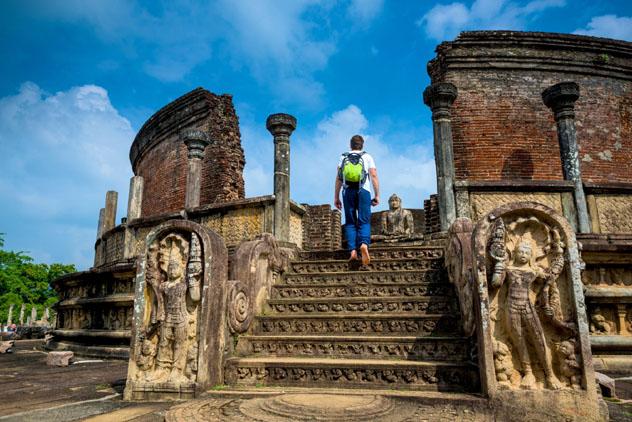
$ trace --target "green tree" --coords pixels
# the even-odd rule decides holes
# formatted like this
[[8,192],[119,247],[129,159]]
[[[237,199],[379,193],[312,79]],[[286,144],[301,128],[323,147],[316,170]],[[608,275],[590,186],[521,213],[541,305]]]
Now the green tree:
[[51,264],[35,263],[33,259],[25,253],[4,250],[4,233],[0,233],[0,322],[6,322],[10,305],[14,305],[13,322],[18,321],[20,308],[23,303],[27,304],[25,317],[30,314],[32,308],[36,307],[40,318],[44,308],[52,306],[58,299],[57,294],[51,286],[52,281],[64,274],[76,271],[75,266],[56,263]]

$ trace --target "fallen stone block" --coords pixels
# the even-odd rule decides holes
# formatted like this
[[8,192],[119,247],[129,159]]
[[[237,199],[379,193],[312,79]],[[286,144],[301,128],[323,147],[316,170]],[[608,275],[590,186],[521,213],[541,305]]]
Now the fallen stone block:
[[12,348],[14,345],[14,341],[12,340],[8,340],[10,341],[1,341],[0,344],[0,353],[12,353]]
[[613,398],[616,397],[615,380],[612,378],[604,374],[599,372],[595,372],[595,378],[601,390],[602,395],[605,397],[609,397]]
[[71,360],[74,356],[74,353],[71,351],[61,351],[57,352],[49,352],[47,356],[47,365],[52,366],[68,366]]

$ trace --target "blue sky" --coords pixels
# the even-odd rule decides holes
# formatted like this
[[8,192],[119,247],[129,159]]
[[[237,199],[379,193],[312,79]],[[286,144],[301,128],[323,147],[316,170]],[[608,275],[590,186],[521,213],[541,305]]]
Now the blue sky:
[[375,157],[382,186],[382,210],[390,193],[400,193],[407,208],[422,208],[424,198],[435,191],[435,181],[430,113],[421,100],[421,92],[429,82],[425,67],[439,41],[452,39],[463,29],[507,29],[587,34],[632,41],[632,4],[628,1],[541,0],[523,1],[491,0],[461,1],[304,0],[134,1],[112,0],[20,1],[4,0],[0,22],[0,230],[5,233],[7,248],[28,251],[39,261],[73,263],[83,270],[91,265],[99,207],[103,206],[106,189],[119,191],[119,218],[125,216],[130,169],[127,152],[136,132],[153,111],[200,85],[216,93],[232,93],[239,117],[246,158],[246,196],[269,194],[272,190],[273,145],[264,123],[269,113],[288,112],[300,121],[292,140],[292,199],[313,204],[332,203],[333,177],[338,154],[345,149],[351,134],[365,134],[367,150]]

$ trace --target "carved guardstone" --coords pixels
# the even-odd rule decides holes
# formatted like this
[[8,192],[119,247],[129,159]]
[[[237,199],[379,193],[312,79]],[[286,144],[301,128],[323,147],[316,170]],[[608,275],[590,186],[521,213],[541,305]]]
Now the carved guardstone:
[[596,392],[585,305],[580,274],[581,263],[575,236],[567,220],[551,209],[538,203],[517,202],[497,208],[480,220],[473,233],[473,267],[476,284],[476,307],[479,360],[483,393],[506,406],[543,409],[552,414],[569,414],[584,420],[601,420],[603,416]]
[[147,237],[145,251],[137,269],[132,336],[127,382],[124,396],[126,400],[185,399],[194,397],[210,385],[220,384],[223,379],[223,356],[226,339],[225,301],[227,277],[227,251],[221,238],[213,232],[191,221],[171,220],[154,229]]

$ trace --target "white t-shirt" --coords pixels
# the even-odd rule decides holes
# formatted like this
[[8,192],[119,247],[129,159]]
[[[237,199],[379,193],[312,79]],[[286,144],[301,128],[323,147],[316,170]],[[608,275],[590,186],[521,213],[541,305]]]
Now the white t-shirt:
[[[364,169],[367,173],[367,177],[364,184],[363,184],[362,188],[370,192],[371,192],[370,186],[372,185],[370,181],[371,177],[369,170],[376,168],[375,163],[373,157],[369,154],[363,151],[350,151],[347,153],[354,153],[356,154],[363,153],[362,158],[364,165]],[[344,155],[341,155],[338,165],[338,169],[340,169],[342,165],[344,159]]]

